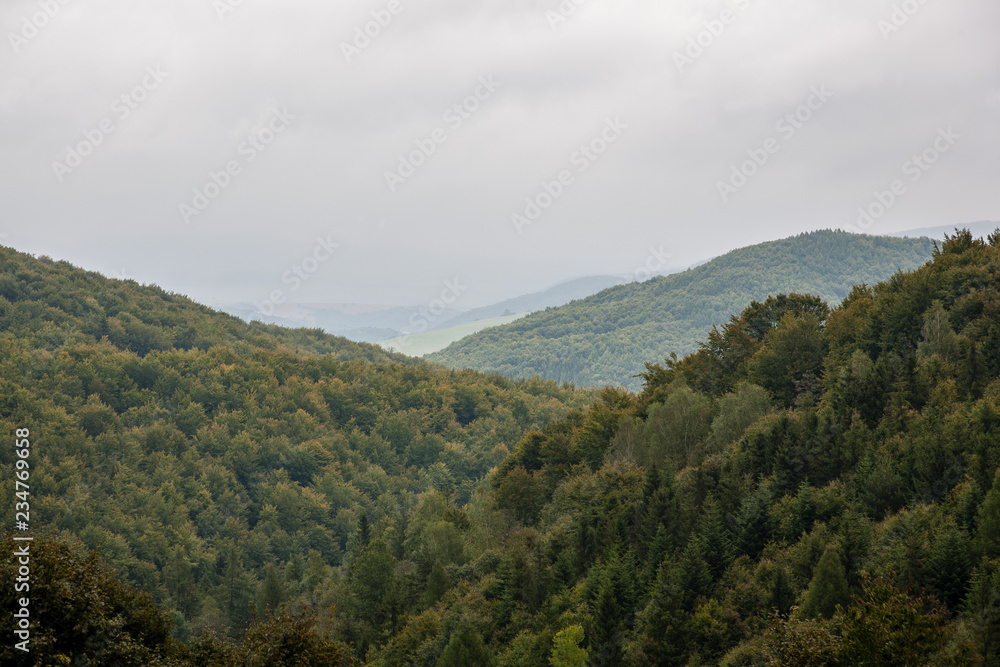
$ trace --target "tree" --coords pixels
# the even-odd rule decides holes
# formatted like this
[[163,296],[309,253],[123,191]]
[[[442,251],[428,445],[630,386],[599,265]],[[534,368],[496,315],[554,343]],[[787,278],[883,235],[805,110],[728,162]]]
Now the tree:
[[5,640],[0,647],[0,663],[13,667],[35,665],[90,664],[130,666],[167,665],[178,653],[179,649],[170,638],[173,617],[155,606],[149,593],[141,593],[123,581],[100,561],[96,551],[86,555],[76,546],[57,538],[36,535],[33,542],[15,543],[7,533],[3,543],[26,549],[30,563],[30,634],[27,652],[15,649],[17,623],[15,612],[21,608],[19,601],[23,594],[15,591],[14,581],[18,577],[19,557],[7,555],[0,561],[0,580],[7,582],[0,590],[0,598],[4,611],[0,624]]
[[491,667],[494,663],[493,657],[484,645],[482,637],[473,625],[468,620],[463,618],[458,624],[450,639],[448,644],[436,663],[436,667],[468,667],[472,666]]
[[375,540],[362,551],[352,565],[350,579],[350,588],[354,598],[354,605],[360,617],[371,624],[378,633],[390,621],[397,593],[397,582],[395,572],[396,563],[387,545],[381,540]]
[[849,590],[839,553],[833,546],[829,545],[815,568],[813,577],[807,590],[800,612],[803,617],[808,619],[829,618],[833,616],[838,605],[846,604],[849,600]]
[[727,394],[718,401],[718,414],[713,421],[711,427],[713,439],[717,447],[721,447],[737,440],[745,433],[747,428],[770,411],[770,399],[766,390],[759,386],[744,382],[740,382],[732,393]]
[[959,354],[959,340],[949,320],[948,313],[941,301],[935,300],[925,314],[921,340],[918,345],[918,354],[925,356],[938,355],[949,361],[956,361]]
[[928,574],[937,597],[951,609],[957,609],[966,595],[972,573],[971,554],[971,541],[962,530],[954,526],[950,526],[940,531],[932,543],[927,563]]
[[276,567],[270,563],[265,569],[265,577],[260,589],[260,597],[261,609],[273,614],[278,610],[285,597],[284,588]]
[[763,346],[752,358],[749,365],[749,380],[767,389],[779,404],[789,406],[795,404],[797,398],[805,398],[803,394],[810,394],[820,389],[814,382],[821,375],[823,361],[827,351],[827,343],[820,317],[809,313],[798,318],[787,312],[775,329],[767,333]]
[[586,667],[589,656],[588,651],[580,646],[584,639],[584,628],[578,624],[566,628],[557,633],[553,639],[553,647],[549,661],[551,667]]
[[435,560],[434,564],[428,577],[427,582],[426,589],[424,594],[423,603],[428,606],[432,605],[438,601],[447,590],[449,583],[448,578],[443,565],[440,560]]
[[317,629],[317,619],[314,612],[305,611],[294,615],[282,615],[253,622],[242,642],[235,664],[264,665],[271,667],[350,667],[353,663],[347,645],[324,634]]
[[647,448],[649,460],[646,464],[653,464],[668,470],[677,470],[695,462],[694,457],[696,449],[708,434],[711,426],[712,412],[711,402],[707,397],[697,394],[680,381],[670,387],[670,392],[663,403],[653,405],[650,409],[645,429],[648,440]]
[[847,609],[839,608],[835,621],[840,625],[843,641],[840,656],[842,664],[860,667],[907,667],[927,664],[927,659],[939,650],[945,639],[941,613],[921,598],[914,598],[895,587],[891,573],[887,578],[866,577],[862,597],[855,596]]
[[988,558],[1000,557],[1000,470],[994,477],[992,488],[987,494],[978,512],[977,531],[977,548]]
[[840,641],[838,636],[832,632],[828,624],[811,620],[792,618],[785,619],[776,614],[764,636],[763,645],[768,667],[835,667],[839,664]]

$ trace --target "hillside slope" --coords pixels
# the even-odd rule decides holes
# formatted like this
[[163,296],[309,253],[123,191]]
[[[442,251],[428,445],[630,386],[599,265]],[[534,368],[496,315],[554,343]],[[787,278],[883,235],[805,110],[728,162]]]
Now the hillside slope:
[[855,284],[879,282],[900,270],[913,269],[930,259],[933,245],[929,239],[900,239],[824,231],[739,249],[685,272],[638,283],[613,287],[567,305],[533,314],[512,324],[480,332],[427,357],[452,368],[471,368],[486,372],[498,372],[513,377],[537,376],[583,386],[619,385],[638,391],[642,382],[634,376],[646,361],[663,359],[673,352],[683,355],[693,350],[712,325],[722,324],[752,300],[761,300],[770,295],[789,292],[816,294],[834,305],[844,298]]
[[556,664],[635,666],[819,667],[1000,664],[1000,230],[985,243],[963,233],[946,241],[932,263],[871,287],[858,287],[833,311],[814,296],[785,295],[752,304],[686,358],[647,367],[641,395],[606,388],[599,404],[526,436],[493,476],[489,505],[493,539],[468,541],[461,562],[433,592],[438,603],[410,617],[368,664],[389,666],[443,664],[458,651],[496,667]]
[[[453,371],[311,330],[291,330],[240,321],[154,287],[112,280],[45,258],[37,258],[0,247],[0,433],[11,439],[16,429],[29,429],[32,441],[30,498],[34,529],[74,540],[95,550],[175,617],[175,636],[183,640],[206,630],[237,638],[249,627],[252,608],[277,610],[287,599],[315,605],[339,590],[339,569],[366,545],[371,531],[395,530],[395,549],[424,549],[425,539],[409,518],[421,494],[440,491],[454,503],[469,503],[480,481],[525,433],[590,402],[591,397],[542,381],[515,382],[503,377]],[[361,652],[377,638],[364,595],[338,605],[359,619],[349,636]],[[5,524],[14,526],[14,478],[5,474],[0,481]],[[3,470],[14,470],[14,448],[4,447],[0,455]],[[434,539],[451,539],[435,525]]]

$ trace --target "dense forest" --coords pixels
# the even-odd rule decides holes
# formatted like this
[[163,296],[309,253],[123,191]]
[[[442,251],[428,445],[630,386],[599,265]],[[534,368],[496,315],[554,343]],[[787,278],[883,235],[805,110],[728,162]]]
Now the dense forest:
[[450,367],[502,373],[512,378],[538,376],[583,387],[621,386],[637,392],[643,385],[636,372],[647,361],[664,358],[672,352],[683,355],[694,351],[709,329],[741,311],[750,301],[790,292],[816,294],[834,306],[847,296],[855,284],[875,284],[900,270],[911,270],[931,259],[932,241],[926,238],[905,239],[848,234],[844,232],[822,231],[739,249],[685,272],[611,288],[561,307],[547,309],[513,323],[479,332],[427,357]]
[[[178,297],[5,251],[0,281],[0,415],[7,431],[30,426],[36,438],[32,498],[47,536],[39,542],[39,647],[52,663],[112,664],[460,666],[706,665],[742,666],[1000,664],[1000,230],[984,241],[959,232],[934,249],[931,263],[878,284],[856,286],[837,307],[797,290],[755,301],[710,331],[693,353],[639,366],[641,392],[609,387],[596,394],[548,383],[445,370],[310,332],[274,331],[212,315]],[[13,665],[17,657],[4,645],[0,659]]]
[[[440,556],[460,551],[467,536],[447,520],[461,507],[472,516],[483,508],[481,481],[526,433],[591,402],[595,395],[539,380],[513,382],[503,376],[454,371],[313,331],[244,323],[157,288],[113,280],[68,265],[0,248],[0,429],[12,439],[15,429],[30,428],[35,444],[31,480],[31,515],[39,529],[91,549],[171,615],[173,638],[184,642],[208,632],[230,640],[242,637],[254,618],[293,600],[297,609],[336,607],[355,622],[342,633],[360,655],[382,636],[382,618],[370,616],[361,556],[375,533],[391,547],[384,557],[414,563],[399,575],[399,596],[391,613],[401,615]],[[2,476],[5,526],[14,526],[14,480],[8,473]],[[0,466],[13,471],[14,450],[7,446],[0,455]]]

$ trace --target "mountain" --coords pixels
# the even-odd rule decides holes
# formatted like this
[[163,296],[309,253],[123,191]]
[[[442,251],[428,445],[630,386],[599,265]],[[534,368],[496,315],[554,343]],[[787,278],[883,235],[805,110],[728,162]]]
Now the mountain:
[[[1000,231],[980,241],[966,232],[948,237],[919,269],[855,288],[833,309],[816,296],[786,293],[750,303],[685,357],[646,365],[640,394],[609,387],[596,394],[443,369],[312,332],[247,326],[152,287],[111,281],[62,265],[0,249],[0,426],[19,440],[0,451],[0,464],[31,479],[17,500],[33,505],[29,576],[12,547],[0,562],[0,579],[30,576],[30,654],[0,644],[1,664],[205,665],[430,666],[655,665],[701,666],[1000,665]],[[4,520],[14,526],[14,478],[6,475]],[[0,607],[24,609],[14,586],[0,587]],[[0,631],[16,637],[17,617],[0,617]]]
[[[956,226],[940,226],[936,227],[923,228],[892,233],[888,236],[914,238],[925,237],[940,241],[944,240],[946,235],[953,235],[956,231]],[[981,221],[958,226],[959,228],[967,230],[975,237],[986,237],[998,228],[1000,228],[1000,222],[990,221]]]
[[654,278],[645,282],[616,286],[559,308],[547,309],[505,326],[489,329],[455,343],[427,358],[454,368],[469,368],[516,377],[538,376],[587,387],[616,385],[638,390],[642,383],[635,375],[647,360],[663,359],[673,352],[683,355],[692,351],[713,325],[723,324],[750,301],[785,292],[813,293],[834,304],[839,303],[857,283],[875,283],[898,271],[915,268],[930,259],[933,247],[930,239],[901,239],[822,231],[736,250],[681,273]]
[[387,350],[411,356],[421,357],[440,350],[461,339],[490,327],[505,325],[520,319],[524,315],[508,315],[484,320],[478,320],[446,328],[427,331],[380,341],[379,346]]
[[248,322],[262,321],[288,328],[304,328],[321,329],[327,333],[359,342],[373,343],[400,336],[405,332],[413,330],[422,323],[425,328],[435,327],[463,313],[455,308],[447,308],[436,314],[431,314],[426,307],[411,307],[352,304],[287,303],[263,311],[255,305],[245,303],[225,306],[225,311]]
[[[10,441],[22,428],[31,433],[27,462],[30,492],[17,488],[30,504],[33,531],[58,543],[37,561],[32,589],[32,631],[42,652],[23,656],[8,641],[0,650],[1,664],[149,664],[137,645],[168,635],[184,642],[204,633],[255,642],[253,613],[279,612],[282,601],[297,600],[294,612],[318,604],[327,615],[332,604],[357,621],[347,635],[361,656],[381,635],[383,618],[395,617],[406,598],[372,597],[361,580],[342,579],[348,562],[361,569],[360,555],[373,535],[396,535],[386,558],[407,554],[420,570],[460,548],[453,507],[473,503],[483,479],[524,435],[596,398],[549,382],[454,371],[310,329],[291,330],[237,319],[158,288],[109,279],[45,257],[37,258],[0,246],[0,430]],[[84,566],[62,572],[80,546],[92,550],[168,615],[167,629],[122,589],[106,589],[106,576]],[[6,526],[15,526],[15,477],[1,476]],[[447,520],[428,512],[424,497],[448,498]],[[10,445],[0,451],[0,465],[12,472],[20,459]],[[87,632],[99,616],[108,622],[96,636]],[[126,653],[93,653],[114,642]],[[103,589],[102,598],[89,597],[87,585]],[[11,613],[2,630],[12,637]],[[294,614],[278,625],[297,624]],[[251,660],[237,664],[285,664]],[[139,614],[134,627],[122,620]],[[93,607],[104,598],[108,608]]]
[[453,327],[457,325],[506,316],[524,314],[564,305],[572,301],[594,294],[620,282],[621,279],[611,276],[589,276],[564,282],[543,291],[510,299],[488,306],[471,310],[450,318],[433,328]]
[[288,303],[263,308],[247,303],[228,305],[223,310],[246,321],[263,321],[285,327],[300,328],[319,328],[331,334],[360,342],[375,343],[401,337],[514,315],[519,315],[565,304],[573,300],[593,294],[621,281],[613,276],[589,276],[564,282],[542,291],[509,299],[495,304],[466,311],[448,308],[438,312],[423,306],[404,307],[355,304]]
[[497,667],[552,664],[748,666],[855,665],[1000,665],[1000,324],[1000,232],[985,242],[966,232],[948,239],[928,264],[875,285],[855,287],[836,309],[811,296],[781,295],[751,304],[687,357],[647,366],[640,395],[607,387],[599,403],[526,436],[491,478],[492,538],[471,540],[459,561],[427,584],[436,603],[413,613],[369,661],[371,665],[457,664],[445,660],[459,650]]

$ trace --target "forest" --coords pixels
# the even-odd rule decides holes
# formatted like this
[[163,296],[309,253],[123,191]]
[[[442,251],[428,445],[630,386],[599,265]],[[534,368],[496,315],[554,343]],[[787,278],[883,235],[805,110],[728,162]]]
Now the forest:
[[736,250],[684,272],[614,287],[567,305],[534,313],[514,323],[481,331],[454,343],[426,358],[450,367],[500,373],[515,378],[537,376],[582,387],[620,386],[637,392],[643,387],[639,372],[646,361],[663,359],[673,352],[683,355],[693,352],[712,325],[721,325],[752,301],[781,293],[798,292],[818,295],[832,305],[840,303],[856,284],[875,284],[900,271],[913,270],[931,258],[933,242],[926,238],[891,238],[849,234],[845,232],[819,231]]
[[[308,331],[288,331],[235,321],[155,288],[103,279],[61,263],[2,250],[0,265],[0,415],[4,431],[33,430],[32,503],[38,514],[36,655],[29,659],[0,646],[3,664],[53,664],[493,666],[706,665],[736,666],[994,664],[1000,662],[1000,229],[985,240],[959,231],[931,249],[931,262],[876,283],[857,285],[832,305],[828,295],[795,288],[747,302],[686,356],[667,353],[638,364],[639,392],[613,386],[598,390],[447,369]],[[3,608],[14,608],[13,590],[2,590]],[[5,447],[0,464],[11,470],[14,455]]]
[[[367,546],[369,532],[389,541],[392,560],[412,560],[412,570],[400,573],[400,585],[416,592],[440,554],[453,554],[467,537],[444,518],[461,506],[472,516],[483,507],[481,481],[526,433],[591,402],[596,395],[536,379],[515,382],[501,376],[453,371],[311,330],[291,330],[240,321],[154,287],[113,280],[68,265],[2,248],[0,252],[0,423],[5,434],[27,427],[33,435],[31,500],[34,522],[51,536],[92,551],[171,616],[171,637],[181,643],[209,633],[226,641],[243,637],[255,617],[289,604],[327,609],[336,603],[345,617],[360,619],[343,634],[361,653],[380,636],[382,620],[370,618],[355,567],[345,570]],[[14,479],[4,474],[5,526],[14,526]],[[439,514],[426,514],[435,493],[449,501]],[[3,448],[0,465],[13,471],[14,449]]]

